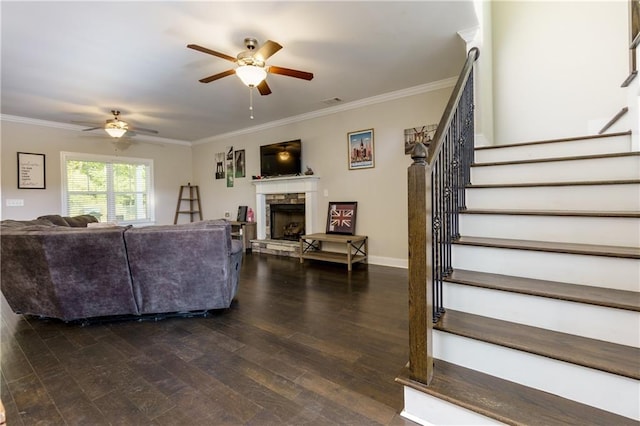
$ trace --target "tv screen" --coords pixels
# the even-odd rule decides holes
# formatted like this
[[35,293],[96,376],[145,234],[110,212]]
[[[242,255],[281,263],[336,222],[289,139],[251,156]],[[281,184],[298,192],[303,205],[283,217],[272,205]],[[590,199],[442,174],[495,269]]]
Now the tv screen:
[[290,141],[260,146],[260,156],[261,176],[266,177],[301,174],[301,140]]

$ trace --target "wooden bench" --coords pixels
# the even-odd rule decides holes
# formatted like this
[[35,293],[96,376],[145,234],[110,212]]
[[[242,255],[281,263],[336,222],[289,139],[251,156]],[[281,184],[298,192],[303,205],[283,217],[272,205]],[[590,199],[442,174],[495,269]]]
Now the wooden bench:
[[[304,263],[304,259],[310,259],[347,264],[348,271],[351,271],[353,263],[360,262],[366,263],[368,255],[368,236],[334,234],[314,233],[315,234],[302,235],[299,240],[300,244],[300,263]],[[322,242],[346,244],[346,252],[342,252],[322,251]]]

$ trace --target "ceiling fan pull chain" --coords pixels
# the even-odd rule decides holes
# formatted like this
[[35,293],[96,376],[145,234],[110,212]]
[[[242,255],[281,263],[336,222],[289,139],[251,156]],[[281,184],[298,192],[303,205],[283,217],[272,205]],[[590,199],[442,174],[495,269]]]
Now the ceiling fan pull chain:
[[252,87],[249,87],[250,97],[250,104],[249,108],[250,112],[250,119],[254,119],[253,112],[253,94]]

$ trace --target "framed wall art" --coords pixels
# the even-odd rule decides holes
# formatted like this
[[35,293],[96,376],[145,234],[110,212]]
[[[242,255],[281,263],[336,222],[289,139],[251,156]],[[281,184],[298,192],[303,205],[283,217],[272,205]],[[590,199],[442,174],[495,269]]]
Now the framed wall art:
[[235,169],[235,178],[242,178],[246,176],[245,152],[244,149],[242,150],[238,150],[234,151]]
[[349,167],[350,170],[369,168],[374,167],[374,129],[369,129],[348,133]]
[[405,129],[404,132],[404,151],[406,155],[410,155],[416,143],[420,143],[424,144],[427,149],[434,136],[437,129],[438,124],[430,124],[432,125],[418,126],[413,128]]
[[45,154],[40,154],[21,152],[17,152],[17,167],[18,189],[46,189],[45,172]]
[[340,234],[355,235],[357,208],[357,202],[329,202],[326,231],[327,234]]

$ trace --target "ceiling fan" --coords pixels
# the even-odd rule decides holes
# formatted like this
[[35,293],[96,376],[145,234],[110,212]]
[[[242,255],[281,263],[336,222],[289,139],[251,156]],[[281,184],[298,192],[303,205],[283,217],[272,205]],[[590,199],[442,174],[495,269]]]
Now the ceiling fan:
[[138,133],[144,134],[155,135],[159,133],[158,131],[151,129],[147,129],[133,126],[127,122],[119,119],[120,111],[116,110],[110,110],[114,117],[111,119],[107,119],[105,124],[92,123],[90,122],[73,121],[74,123],[95,126],[82,131],[91,131],[99,129],[103,129],[113,138],[120,138],[124,136],[130,137],[134,136]]
[[272,93],[265,79],[267,73],[276,74],[307,80],[313,80],[313,73],[286,68],[266,65],[266,60],[280,50],[282,46],[274,41],[268,40],[257,49],[258,43],[255,38],[247,37],[244,41],[247,50],[240,52],[235,58],[231,56],[194,44],[186,45],[189,48],[224,59],[237,64],[237,68],[229,70],[198,80],[203,83],[208,83],[230,75],[236,74],[241,79],[243,83],[249,87],[256,87],[261,95],[268,95]]

